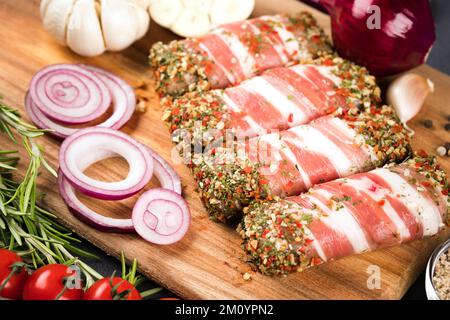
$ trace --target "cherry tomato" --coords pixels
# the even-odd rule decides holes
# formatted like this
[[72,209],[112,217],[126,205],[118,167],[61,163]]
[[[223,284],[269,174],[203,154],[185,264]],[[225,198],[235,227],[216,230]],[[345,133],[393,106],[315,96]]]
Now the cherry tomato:
[[96,282],[85,292],[83,300],[142,300],[139,292],[131,283],[124,279],[119,277],[115,277],[111,278],[105,278],[101,279]]
[[49,264],[51,265],[44,266],[40,268],[29,277],[24,286],[23,297],[24,300],[81,300],[83,297],[83,292],[80,280],[80,275],[73,269],[65,265],[59,264]]
[[23,261],[16,253],[9,250],[4,249],[0,249],[0,297],[16,300],[21,299],[24,285],[28,277],[27,269],[24,266]]

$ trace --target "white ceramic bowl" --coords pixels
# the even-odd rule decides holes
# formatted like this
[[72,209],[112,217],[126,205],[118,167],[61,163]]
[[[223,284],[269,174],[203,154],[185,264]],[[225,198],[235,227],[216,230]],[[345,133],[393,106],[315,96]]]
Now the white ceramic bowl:
[[436,264],[443,253],[450,249],[450,239],[443,243],[435,249],[430,258],[427,265],[426,271],[425,286],[427,298],[430,300],[440,300],[440,299],[434,287],[433,281],[433,277],[435,269]]

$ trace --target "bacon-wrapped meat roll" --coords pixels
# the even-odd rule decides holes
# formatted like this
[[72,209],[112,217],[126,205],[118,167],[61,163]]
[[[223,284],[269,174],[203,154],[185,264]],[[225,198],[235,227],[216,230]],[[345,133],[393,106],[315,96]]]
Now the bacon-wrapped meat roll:
[[150,54],[150,63],[155,72],[157,83],[157,90],[163,95],[179,96],[187,92],[223,88],[235,85],[260,73],[271,68],[309,61],[322,52],[331,52],[331,47],[328,39],[311,14],[304,12],[294,15],[283,15],[265,16],[240,22],[224,25],[213,30],[207,35],[197,38],[174,41],[166,45],[160,42],[153,45]]
[[191,162],[191,169],[198,183],[199,191],[206,207],[213,218],[222,221],[241,216],[241,209],[254,199],[282,196],[297,195],[316,184],[372,169],[388,162],[404,160],[410,153],[409,139],[411,135],[400,122],[392,107],[384,106],[371,108],[361,111],[355,107],[339,117],[327,116],[316,120],[307,125],[295,127],[288,130],[256,137],[247,141],[238,141],[234,144],[210,149],[206,154],[201,154]]
[[240,233],[244,240],[243,247],[258,270],[265,274],[286,274],[305,269],[335,259],[380,248],[399,244],[437,234],[449,221],[450,199],[448,195],[450,188],[448,179],[434,159],[417,156],[403,164],[376,169],[367,173],[362,173],[316,186],[307,193],[293,197],[268,201],[256,201],[244,210],[245,216],[239,228]]
[[222,90],[214,90],[200,94],[191,94],[175,100],[167,99],[165,105],[164,119],[169,123],[174,143],[181,143],[188,134],[190,142],[199,141],[204,145],[209,143],[218,136],[254,137],[275,130],[285,130],[292,127],[308,123],[312,120],[328,114],[339,114],[353,107],[364,108],[380,104],[380,90],[376,84],[375,78],[369,75],[366,69],[338,57],[326,55],[307,65],[296,65],[288,68],[282,67],[270,70],[261,75],[248,80],[235,87]]

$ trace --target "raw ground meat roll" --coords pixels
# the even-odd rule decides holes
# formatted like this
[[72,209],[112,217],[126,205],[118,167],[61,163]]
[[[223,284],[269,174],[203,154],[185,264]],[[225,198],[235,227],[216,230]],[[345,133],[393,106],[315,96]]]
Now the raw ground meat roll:
[[260,73],[271,68],[309,61],[317,57],[319,52],[332,52],[330,42],[311,14],[304,12],[294,15],[284,15],[264,16],[249,20],[224,25],[212,30],[209,34],[196,38],[174,41],[166,45],[160,42],[153,45],[150,54],[150,63],[155,72],[157,83],[157,91],[162,95],[179,96],[187,92],[224,88],[235,85]]
[[308,123],[312,120],[328,114],[337,114],[356,106],[362,108],[380,104],[380,90],[376,84],[375,78],[369,75],[366,69],[335,56],[325,55],[310,64],[276,68],[265,72],[264,74],[245,81],[238,86],[222,90],[215,90],[200,94],[190,94],[178,99],[166,99],[163,104],[165,108],[164,119],[169,123],[173,141],[177,144],[184,143],[198,144],[207,145],[218,136],[253,137],[276,130],[285,130],[292,127]]
[[276,196],[284,196],[297,195],[316,184],[357,173],[370,170],[392,161],[403,161],[410,153],[410,134],[401,123],[392,107],[384,106],[382,107],[373,107],[363,111],[355,107],[339,117],[327,116],[316,120],[307,125],[295,127],[288,130],[269,134],[242,141],[237,141],[231,145],[212,148],[201,154],[195,156],[190,166],[197,183],[201,197],[212,218],[223,222],[240,217],[242,208],[249,204],[253,199],[270,198]]
[[244,210],[245,215],[239,229],[240,234],[244,240],[243,247],[256,269],[265,274],[285,274],[306,269],[330,260],[399,244],[437,234],[449,222],[450,200],[448,195],[450,188],[448,179],[434,159],[422,154],[400,165],[389,166],[318,185],[303,195],[282,199],[275,199],[271,201],[256,201]]

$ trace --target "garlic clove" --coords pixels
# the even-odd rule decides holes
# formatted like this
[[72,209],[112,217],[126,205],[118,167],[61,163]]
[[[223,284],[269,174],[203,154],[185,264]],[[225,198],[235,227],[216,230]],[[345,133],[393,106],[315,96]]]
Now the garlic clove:
[[150,19],[149,15],[146,10],[143,9],[139,7],[140,8],[135,8],[135,12],[137,16],[137,26],[138,26],[137,30],[137,34],[135,35],[135,39],[141,39],[147,33],[150,23]]
[[52,0],[41,0],[40,7],[40,15],[42,19],[44,17],[48,6]]
[[147,10],[153,2],[157,1],[161,1],[159,0],[128,0],[138,5],[145,10]]
[[195,37],[203,35],[209,31],[211,25],[208,14],[203,13],[203,14],[187,8],[185,8],[181,14],[177,19],[175,23],[172,25],[171,30],[177,34],[184,37]]
[[125,0],[101,0],[101,23],[106,46],[109,51],[119,51],[124,49],[131,45],[135,41],[136,36],[140,31],[137,23],[138,18],[135,5]]
[[73,8],[67,27],[67,45],[75,52],[84,56],[94,56],[102,54],[106,50],[98,17],[94,0],[77,0]]
[[157,24],[167,28],[170,28],[178,19],[183,10],[183,6],[181,0],[167,0],[163,1],[159,0],[160,1],[152,1],[149,11],[151,17]]
[[393,106],[402,122],[406,123],[419,113],[428,95],[434,91],[434,85],[432,81],[419,75],[413,73],[409,73],[399,77],[390,84],[387,91],[387,103]]
[[54,37],[61,44],[66,45],[66,35],[67,25],[68,21],[75,2],[75,0],[48,0],[46,1],[42,1],[40,8],[43,22],[44,29]]
[[199,13],[205,14],[209,14],[211,6],[213,2],[213,0],[182,0],[182,1],[184,8],[190,9]]
[[237,21],[241,21],[246,19],[250,16],[253,11],[255,4],[255,0],[214,0],[213,5],[212,3],[210,14],[211,20],[213,25],[216,26]]

